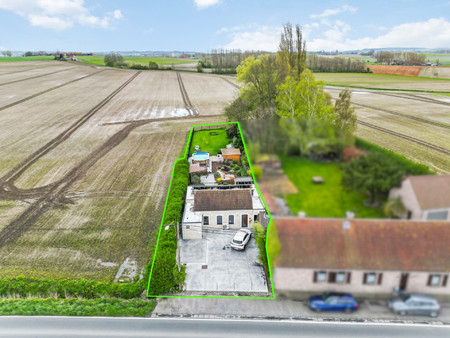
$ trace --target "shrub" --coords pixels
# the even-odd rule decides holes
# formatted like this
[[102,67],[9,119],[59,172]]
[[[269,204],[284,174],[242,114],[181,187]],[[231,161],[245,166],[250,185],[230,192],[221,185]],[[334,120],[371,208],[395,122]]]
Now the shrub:
[[355,145],[359,148],[368,151],[373,152],[380,153],[386,156],[391,162],[395,163],[408,175],[423,175],[436,174],[427,167],[428,166],[414,162],[399,154],[376,145],[356,137],[355,141]]
[[360,155],[364,154],[364,151],[355,147],[356,146],[348,146],[350,147],[345,147],[342,152],[342,160],[347,163],[351,161],[350,160],[354,159],[358,159],[360,156]]
[[159,65],[155,62],[153,61],[149,61],[149,64],[148,69],[152,70],[156,70],[159,69]]
[[256,165],[252,166],[253,172],[255,179],[259,179],[262,175],[263,173],[261,167],[260,167]]
[[130,66],[130,69],[143,70],[147,70],[150,68],[141,64],[132,64],[134,65]]
[[[185,159],[177,161],[174,170],[172,183],[164,216],[163,225],[160,230],[159,239],[155,256],[149,290],[149,295],[160,295],[166,293],[179,291],[185,277],[185,269],[183,266],[179,272],[176,262],[177,240],[176,227],[169,224],[180,222],[186,191],[189,181],[189,162]],[[170,225],[167,230],[166,225]]]

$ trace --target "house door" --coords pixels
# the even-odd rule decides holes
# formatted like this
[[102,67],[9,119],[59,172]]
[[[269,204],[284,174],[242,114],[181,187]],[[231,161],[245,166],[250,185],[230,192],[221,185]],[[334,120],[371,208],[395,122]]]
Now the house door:
[[405,291],[407,287],[407,283],[409,274],[407,273],[402,273],[401,275],[399,287],[399,291]]
[[242,227],[248,227],[248,215],[242,215]]

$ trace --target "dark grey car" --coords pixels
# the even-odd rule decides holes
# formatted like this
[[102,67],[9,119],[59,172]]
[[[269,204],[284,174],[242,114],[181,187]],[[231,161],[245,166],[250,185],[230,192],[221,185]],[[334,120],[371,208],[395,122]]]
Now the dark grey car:
[[435,298],[431,296],[419,294],[400,294],[398,298],[392,299],[389,302],[389,308],[395,313],[401,315],[425,315],[433,317],[437,317],[440,313],[441,307]]

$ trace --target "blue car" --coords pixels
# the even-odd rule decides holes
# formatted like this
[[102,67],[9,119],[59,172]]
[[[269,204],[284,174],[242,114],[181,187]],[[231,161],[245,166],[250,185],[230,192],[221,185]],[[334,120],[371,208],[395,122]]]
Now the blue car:
[[314,311],[318,312],[325,311],[341,311],[349,313],[358,309],[358,304],[351,294],[347,293],[327,292],[321,295],[317,295],[309,297],[309,308]]

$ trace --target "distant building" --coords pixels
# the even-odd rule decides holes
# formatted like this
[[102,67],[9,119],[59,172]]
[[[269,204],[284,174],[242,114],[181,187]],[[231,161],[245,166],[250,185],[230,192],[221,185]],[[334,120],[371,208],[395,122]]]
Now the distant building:
[[398,217],[414,220],[450,220],[450,175],[424,175],[422,176],[410,176],[403,180],[400,188],[394,188],[390,190],[389,198],[400,198],[406,210],[404,214],[399,214]]
[[450,283],[448,279],[450,271],[450,222],[421,222],[393,220],[357,220],[333,219],[279,218],[275,220],[281,247],[280,255],[275,259],[274,278],[274,286],[278,295],[302,298],[310,294],[326,291],[350,292],[359,296],[391,297],[395,289],[410,292],[425,293],[450,299]]

